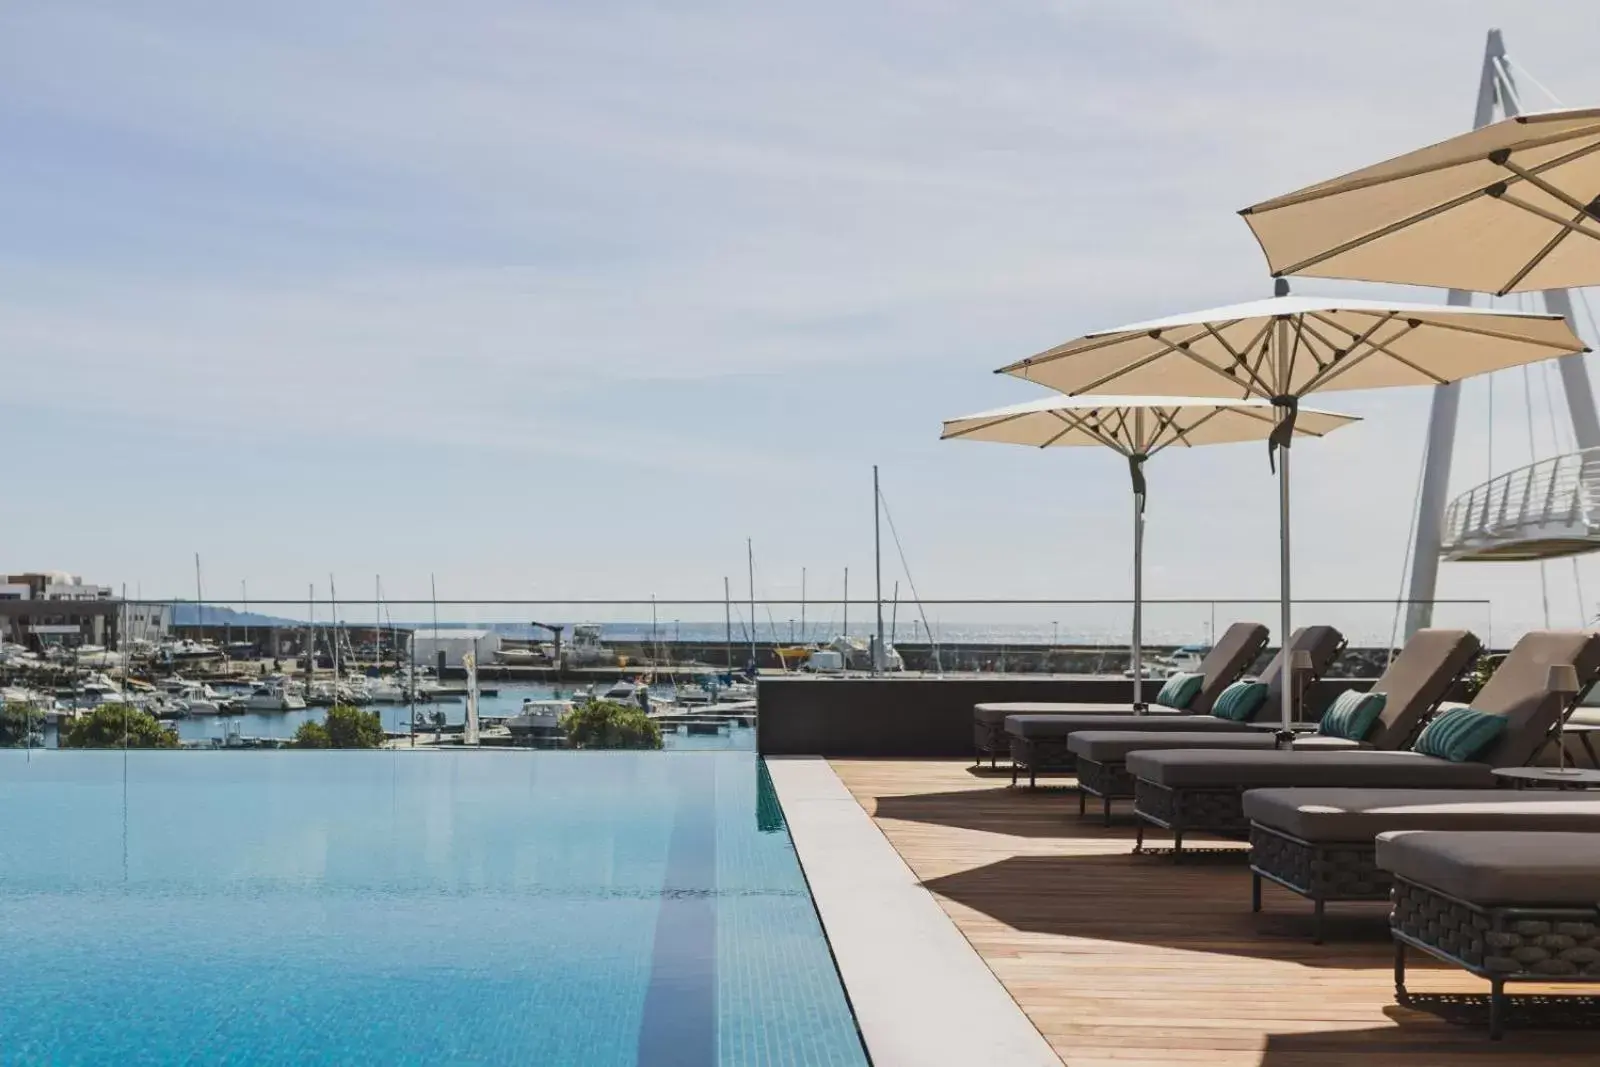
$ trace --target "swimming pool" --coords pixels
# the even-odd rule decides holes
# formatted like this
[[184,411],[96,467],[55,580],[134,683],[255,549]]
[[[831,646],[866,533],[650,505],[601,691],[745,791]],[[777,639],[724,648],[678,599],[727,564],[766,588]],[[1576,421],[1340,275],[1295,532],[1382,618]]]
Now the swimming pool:
[[0,1063],[104,1063],[686,1065],[863,1065],[867,1060],[762,763],[749,752],[328,752],[160,753],[0,751]]

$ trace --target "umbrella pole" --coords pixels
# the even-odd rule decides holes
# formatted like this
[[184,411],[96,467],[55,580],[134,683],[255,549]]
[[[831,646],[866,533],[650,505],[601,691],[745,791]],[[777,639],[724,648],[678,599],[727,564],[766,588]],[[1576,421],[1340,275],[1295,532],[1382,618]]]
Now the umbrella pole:
[[1134,672],[1133,695],[1134,710],[1142,713],[1147,707],[1143,699],[1142,680],[1142,560],[1144,525],[1144,493],[1136,493],[1134,497],[1134,579],[1132,635],[1132,659]]
[[1148,707],[1143,698],[1142,671],[1142,562],[1146,487],[1143,475],[1143,464],[1146,457],[1140,453],[1133,453],[1129,458],[1133,487],[1134,515],[1134,534],[1133,549],[1134,561],[1132,639],[1131,657],[1133,672],[1133,708],[1136,713],[1144,713]]
[[1290,475],[1290,449],[1286,441],[1279,450],[1280,538],[1280,647],[1282,651],[1280,657],[1281,726],[1280,741],[1292,738],[1291,723],[1294,713],[1294,685],[1296,680],[1289,643],[1291,632]]

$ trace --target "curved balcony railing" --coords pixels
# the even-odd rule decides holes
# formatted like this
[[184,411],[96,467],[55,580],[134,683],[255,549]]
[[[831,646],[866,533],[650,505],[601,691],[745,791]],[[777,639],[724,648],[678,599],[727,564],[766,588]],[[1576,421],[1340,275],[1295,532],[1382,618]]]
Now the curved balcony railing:
[[1451,502],[1445,516],[1442,552],[1448,558],[1460,560],[1484,559],[1518,560],[1570,555],[1600,549],[1600,448],[1577,451],[1517,468],[1471,489]]

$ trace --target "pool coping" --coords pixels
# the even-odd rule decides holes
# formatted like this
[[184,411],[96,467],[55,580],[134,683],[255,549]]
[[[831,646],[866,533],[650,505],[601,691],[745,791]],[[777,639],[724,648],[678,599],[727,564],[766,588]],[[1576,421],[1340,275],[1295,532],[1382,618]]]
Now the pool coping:
[[973,1063],[1004,1067],[1062,1067],[1061,1059],[822,757],[767,757],[767,767],[873,1067],[970,1067]]

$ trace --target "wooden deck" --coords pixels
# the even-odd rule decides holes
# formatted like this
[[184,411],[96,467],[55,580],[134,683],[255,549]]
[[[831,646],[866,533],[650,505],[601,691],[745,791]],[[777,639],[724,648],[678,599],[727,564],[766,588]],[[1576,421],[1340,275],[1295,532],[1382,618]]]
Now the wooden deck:
[[[1175,867],[1166,857],[1131,855],[1132,828],[1125,801],[1115,827],[1103,829],[1096,815],[1079,821],[1075,793],[1007,789],[1007,779],[980,776],[959,762],[833,760],[836,772],[1069,1067],[1203,1064],[1221,1067],[1336,1067],[1347,1064],[1415,1067],[1441,1064],[1592,1065],[1600,1062],[1600,1034],[1592,1030],[1512,1030],[1502,1043],[1489,1043],[1484,1029],[1394,1005],[1390,945],[1382,905],[1330,906],[1327,944],[1311,945],[1308,902],[1269,885],[1260,916],[1250,913],[1248,872],[1235,856],[1200,856]],[[1407,984],[1413,994],[1438,994],[1438,1011],[1476,1014],[1482,1007],[1476,996],[1455,1004],[1449,994],[1483,994],[1488,986],[1463,972],[1431,965],[1413,956]]]

